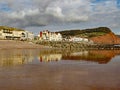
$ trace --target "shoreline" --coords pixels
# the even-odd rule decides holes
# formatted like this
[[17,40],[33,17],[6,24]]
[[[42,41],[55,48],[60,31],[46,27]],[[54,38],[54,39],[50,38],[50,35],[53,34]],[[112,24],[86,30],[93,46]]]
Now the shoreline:
[[51,43],[49,42],[43,43],[45,42],[41,43],[38,43],[36,44],[32,42],[24,41],[10,40],[0,40],[0,50],[3,49],[65,49],[72,50],[76,49],[81,50],[120,50],[120,46],[115,46],[115,47],[112,45],[98,45],[100,44],[96,45],[83,44],[75,43],[65,42],[63,43],[59,42],[55,42]]
[[33,42],[22,41],[8,40],[0,40],[0,50],[3,49],[42,49],[46,48],[44,49],[49,48],[48,46],[40,45],[32,43]]

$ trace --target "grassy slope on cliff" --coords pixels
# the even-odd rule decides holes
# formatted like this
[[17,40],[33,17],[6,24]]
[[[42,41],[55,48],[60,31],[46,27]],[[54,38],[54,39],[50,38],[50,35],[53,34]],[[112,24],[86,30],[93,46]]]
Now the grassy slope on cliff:
[[110,32],[112,31],[108,28],[106,27],[100,27],[98,28],[89,29],[79,30],[68,30],[58,32],[61,33],[63,37],[69,36],[73,36],[84,37],[91,38],[92,37],[101,36]]

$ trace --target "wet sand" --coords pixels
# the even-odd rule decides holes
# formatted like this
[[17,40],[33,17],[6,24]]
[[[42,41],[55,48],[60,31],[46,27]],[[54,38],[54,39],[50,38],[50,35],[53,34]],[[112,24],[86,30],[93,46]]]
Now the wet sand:
[[38,45],[31,42],[23,41],[7,40],[0,40],[0,49],[28,49],[41,48],[48,48],[42,45]]
[[[104,56],[111,57],[110,60],[109,59],[107,63],[97,64],[100,62],[92,61],[88,61],[87,58],[93,54],[87,55],[87,57],[83,55],[86,58],[79,58],[80,60],[82,59],[86,59],[82,62],[80,61],[75,58],[71,57],[69,57],[66,61],[63,55],[61,60],[56,62],[55,61],[46,63],[48,62],[40,62],[40,56],[44,56],[48,55],[53,53],[51,52],[48,53],[41,50],[27,49],[28,50],[22,49],[17,49],[15,50],[1,50],[0,53],[0,90],[120,90],[120,56],[119,51],[107,51],[109,52],[104,51]],[[96,55],[92,55],[98,57],[101,52],[103,55],[103,51],[98,52],[94,51],[92,52],[98,54]],[[99,58],[106,60],[103,58],[101,58],[102,56]],[[64,52],[65,54],[66,56],[66,52]]]
[[7,68],[9,67],[0,68],[0,90],[120,90],[120,64],[105,64],[95,65],[87,64],[83,65],[76,63],[71,63],[73,62],[67,63],[63,62],[65,63],[50,63],[32,64],[23,65],[12,67]]

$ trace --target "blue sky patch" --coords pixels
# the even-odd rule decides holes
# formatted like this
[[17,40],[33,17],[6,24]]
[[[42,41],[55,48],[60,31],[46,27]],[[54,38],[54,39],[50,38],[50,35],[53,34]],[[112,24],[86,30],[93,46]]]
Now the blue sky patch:
[[93,0],[92,4],[93,3],[98,3],[106,1],[107,0]]
[[8,5],[4,3],[0,3],[0,11],[2,11],[6,12],[11,11],[11,9]]
[[120,9],[120,0],[117,0],[117,7],[119,7]]

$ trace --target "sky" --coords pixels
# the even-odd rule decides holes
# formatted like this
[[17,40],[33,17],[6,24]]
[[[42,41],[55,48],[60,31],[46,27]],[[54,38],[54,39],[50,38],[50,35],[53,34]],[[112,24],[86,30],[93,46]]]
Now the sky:
[[7,26],[19,28],[27,30],[32,32],[36,34],[43,30],[57,31],[73,29],[83,29],[101,27],[109,27],[114,33],[119,34],[120,34],[120,0],[0,0],[0,26]]

